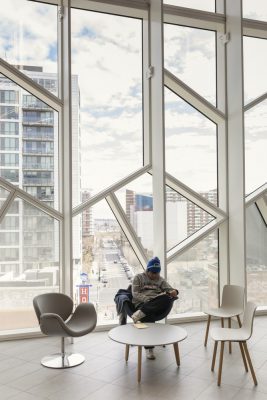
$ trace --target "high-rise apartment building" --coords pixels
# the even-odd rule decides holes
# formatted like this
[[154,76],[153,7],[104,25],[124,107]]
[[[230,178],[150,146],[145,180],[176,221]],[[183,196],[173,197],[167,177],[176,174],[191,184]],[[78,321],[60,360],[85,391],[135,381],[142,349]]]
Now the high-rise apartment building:
[[[170,248],[179,243],[187,237],[194,233],[213,220],[213,217],[208,213],[178,193],[170,189],[166,191],[166,213],[167,235],[167,246]],[[141,194],[130,190],[126,190],[126,214],[141,240],[145,248],[152,248],[153,237],[152,233],[153,215],[153,201],[152,194]],[[210,190],[212,191],[200,193],[201,195],[214,204],[217,200],[217,190]]]
[[[59,209],[59,146],[58,113],[50,107],[5,77],[0,75],[0,176],[55,209]],[[40,210],[24,201],[16,199],[0,225],[0,270],[2,281],[24,282],[28,280],[33,286],[35,281],[42,281],[43,286],[58,285],[59,267],[59,223],[51,217]],[[73,171],[74,196],[80,197],[79,156],[79,93],[77,76],[72,76],[73,96],[73,147],[77,150],[72,153],[75,167]],[[21,66],[18,68],[39,84],[56,95],[57,91],[57,74],[43,72],[42,67],[25,67]],[[75,249],[77,246],[77,255],[80,250],[79,240],[75,240],[76,246],[73,251],[75,256]],[[3,189],[0,193],[0,201],[4,201],[4,192]],[[78,198],[73,201],[78,204]]]
[[[83,211],[82,224],[82,237],[88,237],[94,234],[93,226],[92,213],[92,208],[90,207]],[[91,195],[90,191],[85,189],[83,190],[82,191],[82,202],[84,202],[90,199]]]

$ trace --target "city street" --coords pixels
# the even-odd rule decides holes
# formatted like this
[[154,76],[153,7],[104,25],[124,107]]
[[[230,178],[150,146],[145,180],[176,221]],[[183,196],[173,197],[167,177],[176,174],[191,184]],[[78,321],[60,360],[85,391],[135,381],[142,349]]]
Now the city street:
[[97,247],[93,268],[94,273],[92,275],[90,279],[90,293],[89,297],[91,301],[95,303],[98,310],[99,319],[105,318],[103,319],[111,320],[116,318],[116,309],[114,301],[114,297],[118,290],[118,289],[122,288],[126,289],[130,283],[130,281],[127,277],[126,272],[123,267],[120,256],[120,250],[116,245],[114,241],[108,240],[103,240],[103,245]]

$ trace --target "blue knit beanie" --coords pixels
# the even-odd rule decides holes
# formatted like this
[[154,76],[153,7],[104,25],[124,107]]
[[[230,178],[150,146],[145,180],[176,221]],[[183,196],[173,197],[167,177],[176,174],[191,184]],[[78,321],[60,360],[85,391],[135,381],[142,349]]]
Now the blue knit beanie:
[[147,265],[147,271],[150,272],[156,273],[160,273],[161,269],[160,261],[158,257],[154,257],[153,259],[149,260],[148,264]]

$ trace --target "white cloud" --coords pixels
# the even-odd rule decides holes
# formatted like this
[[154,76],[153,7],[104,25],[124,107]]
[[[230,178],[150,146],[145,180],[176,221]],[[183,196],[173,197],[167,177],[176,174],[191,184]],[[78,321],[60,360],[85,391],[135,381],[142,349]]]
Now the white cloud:
[[216,77],[215,48],[215,33],[210,31],[166,24],[164,25],[164,42],[165,46],[164,50],[165,66],[171,72],[204,97],[214,104],[216,103]]
[[56,48],[57,44],[57,7],[52,5],[40,4],[24,0],[10,0],[1,7],[0,42],[0,56],[11,64],[34,65],[43,66],[45,72],[57,72],[57,64],[56,60],[49,60],[50,48],[52,46]]
[[254,1],[248,0],[243,0],[243,16],[246,18],[257,19],[265,21],[267,21],[267,15],[266,0],[252,0]]

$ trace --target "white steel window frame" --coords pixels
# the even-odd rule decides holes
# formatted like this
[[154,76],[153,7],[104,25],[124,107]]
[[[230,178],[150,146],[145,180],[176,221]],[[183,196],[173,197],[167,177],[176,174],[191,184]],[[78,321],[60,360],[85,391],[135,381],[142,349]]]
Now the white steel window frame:
[[[0,60],[0,72],[23,88],[49,105],[59,113],[59,158],[60,162],[59,175],[61,184],[60,191],[60,210],[56,211],[1,178],[0,185],[10,192],[0,211],[1,220],[16,197],[22,198],[60,221],[60,264],[62,273],[60,290],[72,295],[72,218],[102,199],[106,199],[143,267],[147,261],[144,250],[128,221],[115,195],[115,191],[142,175],[149,172],[153,175],[153,192],[156,211],[154,215],[154,225],[157,229],[154,242],[154,250],[164,261],[166,275],[168,263],[213,231],[219,229],[219,281],[220,293],[225,283],[246,284],[245,271],[245,208],[255,202],[261,209],[263,215],[267,215],[266,198],[267,188],[266,184],[244,199],[244,136],[243,113],[267,98],[267,92],[243,107],[242,55],[242,35],[267,38],[267,22],[242,19],[241,0],[234,2],[227,0],[225,13],[223,0],[216,0],[216,13],[207,12],[162,4],[161,0],[153,0],[150,5],[142,0],[105,0],[101,1],[79,0],[38,0],[59,6],[59,99],[3,60]],[[127,177],[72,210],[71,153],[71,16],[71,7],[139,18],[143,19],[143,116],[144,138],[144,166]],[[218,207],[211,204],[194,191],[165,172],[164,147],[164,111],[163,107],[164,91],[164,83],[176,93],[187,100],[191,105],[218,125]],[[196,28],[212,30],[217,31],[217,108],[212,105],[167,70],[163,71],[163,44],[162,31],[164,22]],[[181,193],[215,217],[213,221],[167,254],[166,250],[165,213],[165,184]],[[238,85],[238,94],[231,91],[231,78],[240,73]],[[230,243],[239,234],[240,247],[234,250]],[[237,141],[233,142],[231,133],[238,128],[240,133]],[[235,174],[236,168],[240,169],[243,179],[238,183]],[[159,125],[161,127],[156,134],[153,127]],[[162,155],[159,161],[158,152],[161,145]],[[233,116],[238,109],[238,119]],[[237,53],[240,57],[236,65]],[[236,214],[238,206],[240,211]]]

